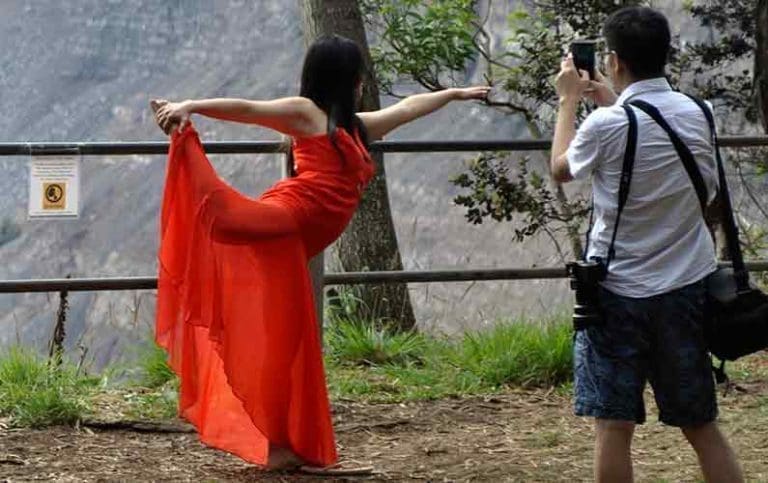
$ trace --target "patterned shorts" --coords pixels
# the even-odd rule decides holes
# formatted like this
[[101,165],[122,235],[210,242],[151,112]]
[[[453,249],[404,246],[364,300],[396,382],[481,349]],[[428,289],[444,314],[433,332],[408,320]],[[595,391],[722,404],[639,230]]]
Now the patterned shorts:
[[699,282],[668,293],[643,299],[628,298],[600,289],[600,300],[605,320],[603,325],[590,327],[577,333],[574,340],[575,404],[575,415],[618,420],[633,421],[640,424],[646,420],[643,396],[646,381],[650,382],[659,411],[659,420],[668,425],[680,427],[694,427],[716,420],[717,404],[710,358],[705,345],[703,328],[706,315],[705,289],[704,282]]

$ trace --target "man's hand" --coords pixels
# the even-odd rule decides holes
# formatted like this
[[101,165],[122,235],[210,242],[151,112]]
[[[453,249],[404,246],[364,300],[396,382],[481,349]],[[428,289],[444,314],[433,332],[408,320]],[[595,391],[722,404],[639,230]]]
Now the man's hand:
[[602,107],[613,105],[616,101],[618,97],[617,95],[609,85],[607,80],[599,70],[595,69],[595,80],[590,82],[589,88],[584,92],[584,96],[593,101],[597,106]]
[[590,88],[590,82],[588,72],[579,72],[574,64],[572,54],[568,54],[561,63],[561,70],[555,80],[556,91],[561,101],[567,101],[577,103],[582,97],[586,90]]
[[552,145],[550,163],[550,172],[555,182],[564,183],[573,180],[566,154],[569,145],[575,137],[575,125],[578,103],[590,86],[589,76],[587,72],[580,72],[576,69],[571,53],[561,62],[561,72],[556,76],[555,87],[560,100]]

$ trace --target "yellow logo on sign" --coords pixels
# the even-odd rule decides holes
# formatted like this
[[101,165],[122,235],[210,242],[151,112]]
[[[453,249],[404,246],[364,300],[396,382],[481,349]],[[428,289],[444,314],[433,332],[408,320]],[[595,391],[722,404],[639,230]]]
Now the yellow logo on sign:
[[66,183],[62,182],[48,182],[43,184],[43,209],[48,210],[63,210],[66,205]]

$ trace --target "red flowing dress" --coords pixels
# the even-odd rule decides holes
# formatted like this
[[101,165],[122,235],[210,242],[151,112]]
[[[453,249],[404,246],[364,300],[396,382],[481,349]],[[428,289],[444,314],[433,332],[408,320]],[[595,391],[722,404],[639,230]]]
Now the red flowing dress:
[[179,414],[194,424],[203,443],[236,454],[248,462],[266,464],[270,446],[288,448],[311,465],[326,466],[335,463],[337,458],[308,262],[343,233],[375,168],[358,136],[339,128],[334,135],[335,146],[328,135],[295,138],[293,148],[297,176],[277,183],[256,200],[242,195],[217,176],[192,125],[172,136],[161,213],[156,341],[168,351],[170,365],[180,378]]

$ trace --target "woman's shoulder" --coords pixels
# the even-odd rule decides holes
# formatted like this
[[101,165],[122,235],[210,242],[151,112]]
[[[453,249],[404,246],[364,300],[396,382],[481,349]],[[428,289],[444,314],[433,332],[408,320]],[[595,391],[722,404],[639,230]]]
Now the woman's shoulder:
[[294,137],[313,137],[318,136],[323,133],[328,121],[326,113],[315,104],[311,99],[300,96],[295,96],[289,98],[294,110],[298,113],[303,121],[295,127]]

